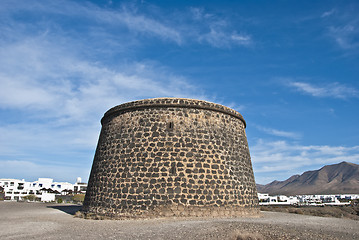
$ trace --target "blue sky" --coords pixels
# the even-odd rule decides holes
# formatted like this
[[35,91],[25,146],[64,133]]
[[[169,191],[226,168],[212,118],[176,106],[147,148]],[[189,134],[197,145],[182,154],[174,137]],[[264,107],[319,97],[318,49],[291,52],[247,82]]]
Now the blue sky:
[[201,99],[226,105],[240,112],[247,122],[247,134],[256,181],[261,184],[284,179],[303,171],[317,169],[324,165],[347,161],[359,164],[359,78],[359,3],[355,1],[71,1],[1,0],[0,8],[0,177],[23,178],[34,181],[39,177],[51,177],[58,181],[74,181],[78,175],[87,181],[101,127],[100,120],[106,110],[116,105],[129,101],[155,97],[181,97]]

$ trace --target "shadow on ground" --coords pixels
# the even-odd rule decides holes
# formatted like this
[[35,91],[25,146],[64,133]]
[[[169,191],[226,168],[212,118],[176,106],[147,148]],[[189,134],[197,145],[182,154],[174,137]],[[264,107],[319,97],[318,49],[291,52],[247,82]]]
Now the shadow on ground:
[[82,206],[80,205],[71,205],[67,206],[62,205],[58,206],[47,206],[47,208],[51,208],[56,209],[71,215],[75,215],[76,212],[80,210],[81,210]]

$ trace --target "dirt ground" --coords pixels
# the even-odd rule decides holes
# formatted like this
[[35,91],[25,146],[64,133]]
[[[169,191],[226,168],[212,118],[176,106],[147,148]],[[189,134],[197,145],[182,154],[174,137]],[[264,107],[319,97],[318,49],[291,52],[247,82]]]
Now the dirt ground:
[[261,206],[261,210],[265,211],[280,212],[293,213],[306,215],[326,217],[347,218],[359,221],[359,205],[335,206],[275,206],[271,205],[273,206]]
[[359,221],[324,217],[319,217],[277,212],[262,212],[262,217],[251,218],[201,219],[159,219],[137,220],[90,220],[74,217],[74,213],[82,207],[75,205],[68,205],[35,203],[0,202],[0,239],[142,239],[164,239],[168,240],[175,239],[359,239]]

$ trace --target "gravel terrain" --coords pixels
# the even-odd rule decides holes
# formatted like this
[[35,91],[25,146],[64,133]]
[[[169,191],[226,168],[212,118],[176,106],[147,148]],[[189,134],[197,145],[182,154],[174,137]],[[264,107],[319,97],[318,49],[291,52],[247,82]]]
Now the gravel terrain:
[[262,217],[252,218],[245,217],[241,218],[212,219],[159,219],[137,220],[92,220],[76,218],[72,215],[82,207],[75,205],[68,205],[36,203],[0,202],[0,239],[142,239],[164,239],[168,240],[175,239],[235,239],[236,235],[240,239],[359,239],[359,221],[343,219],[320,217],[274,212],[262,212]]

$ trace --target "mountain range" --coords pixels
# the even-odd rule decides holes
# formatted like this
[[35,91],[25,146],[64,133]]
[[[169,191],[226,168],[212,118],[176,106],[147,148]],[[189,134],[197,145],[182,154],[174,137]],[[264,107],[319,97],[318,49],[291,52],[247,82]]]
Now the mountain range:
[[261,193],[268,193],[272,195],[276,195],[280,194],[289,195],[314,194],[342,194],[346,193],[359,194],[359,165],[357,164],[346,162],[343,162],[331,165],[327,165],[318,170],[311,171],[307,171],[300,175],[294,175],[284,181],[274,181],[265,185],[257,184],[257,191]]

